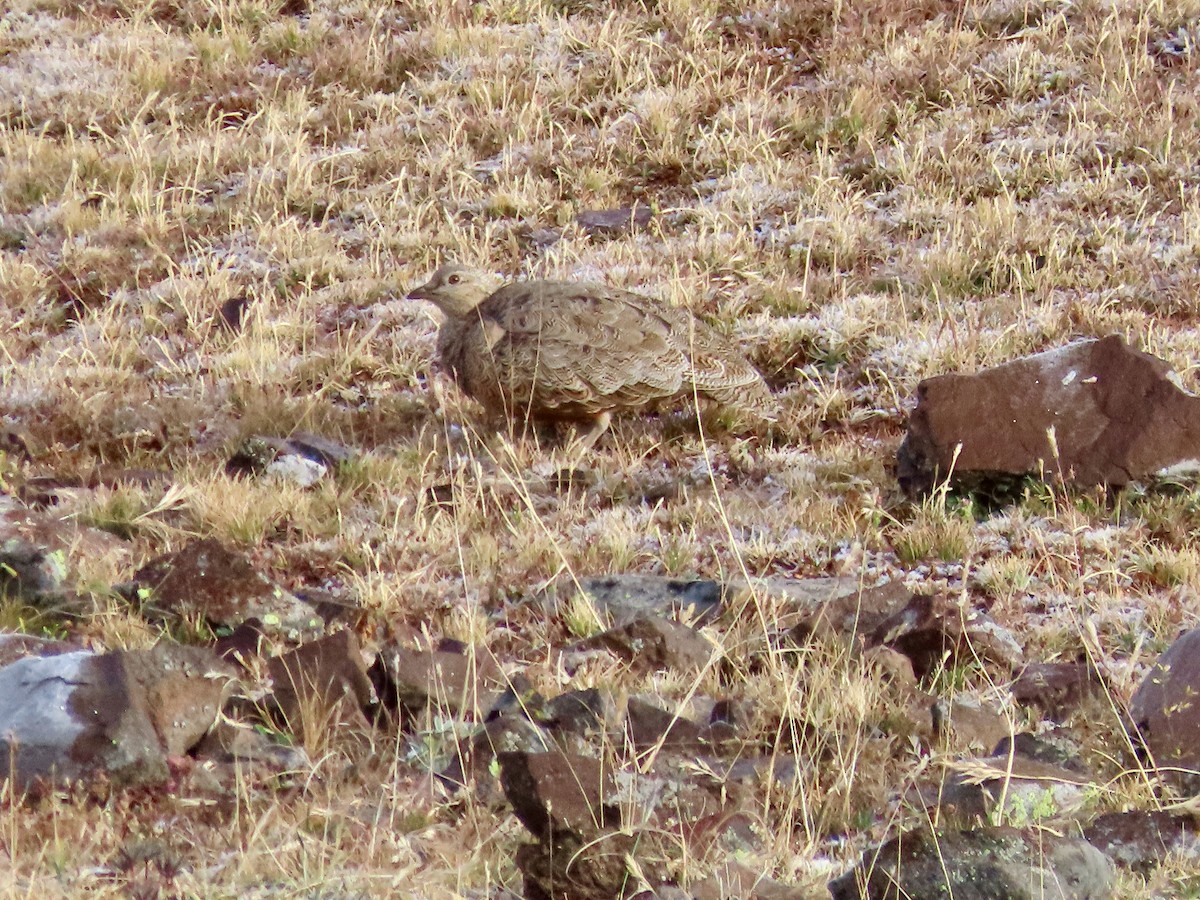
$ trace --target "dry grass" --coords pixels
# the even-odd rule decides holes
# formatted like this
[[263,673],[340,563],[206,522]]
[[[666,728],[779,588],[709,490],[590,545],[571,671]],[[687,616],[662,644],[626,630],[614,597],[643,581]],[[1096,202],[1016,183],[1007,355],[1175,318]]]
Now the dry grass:
[[[1197,489],[1129,494],[1115,505],[1039,491],[990,519],[950,499],[907,508],[886,471],[916,382],[935,372],[982,367],[1084,335],[1118,334],[1171,362],[1190,386],[1198,384],[1200,267],[1200,59],[1151,53],[1161,36],[1200,17],[1200,3],[1074,2],[720,2],[716,0],[333,3],[266,0],[12,0],[0,26],[0,414],[30,434],[35,468],[4,462],[8,483],[31,471],[71,474],[104,464],[172,469],[176,487],[75,491],[57,508],[64,517],[130,538],[120,554],[74,553],[79,585],[97,608],[74,632],[103,647],[151,642],[153,631],[118,610],[103,588],[193,535],[216,535],[251,549],[288,586],[323,584],[358,596],[376,621],[471,641],[554,695],[568,682],[552,649],[595,626],[584,609],[547,621],[529,599],[561,575],[632,571],[724,577],[781,573],[907,577],[964,593],[1017,632],[1031,659],[1097,657],[1127,697],[1156,651],[1200,614]],[[303,784],[243,785],[222,809],[175,798],[59,796],[32,809],[9,807],[0,834],[6,896],[122,895],[140,875],[184,896],[456,895],[518,881],[510,859],[521,829],[472,802],[431,798],[402,761],[352,772],[333,754]],[[453,391],[431,390],[432,312],[398,298],[449,257],[513,274],[596,279],[681,303],[736,337],[784,398],[795,441],[703,433],[685,419],[620,421],[586,462],[615,503],[585,489],[555,490],[551,473],[572,462],[553,446],[477,433],[473,409]],[[809,761],[786,791],[762,789],[763,870],[815,888],[905,816],[894,799],[929,764],[888,726],[896,705],[874,673],[833,647],[782,655],[765,638],[779,611],[768,607],[709,633],[726,655],[699,683],[587,668],[571,679],[685,702],[693,691],[751,699],[757,737]],[[314,430],[367,450],[363,460],[311,490],[225,477],[223,460],[243,436]],[[1154,803],[1127,765],[1115,716],[1079,731],[1087,756],[1130,802]],[[593,241],[571,224],[578,210],[640,202],[658,211],[650,229],[628,239]],[[158,840],[180,871],[115,866],[122,846]],[[1150,886],[1125,875],[1120,896],[1147,897],[1186,876],[1169,867]],[[235,334],[214,324],[219,306],[246,298],[245,326]],[[675,501],[639,504],[639,491],[668,479],[681,485]],[[454,509],[435,508],[427,490],[449,484]],[[987,690],[987,677],[963,673],[968,690]],[[549,247],[535,238],[546,227],[564,231]]]

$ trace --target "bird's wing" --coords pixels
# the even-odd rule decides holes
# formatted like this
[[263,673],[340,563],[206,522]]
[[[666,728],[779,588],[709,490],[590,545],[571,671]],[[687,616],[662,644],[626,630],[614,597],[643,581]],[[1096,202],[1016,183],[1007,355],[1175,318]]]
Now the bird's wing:
[[657,303],[637,295],[597,285],[550,282],[522,282],[502,288],[479,306],[480,317],[503,328],[503,335],[491,349],[498,368],[512,378],[537,379],[529,384],[535,402],[551,408],[577,406],[582,410],[632,406],[679,394],[687,381],[689,360],[671,335],[676,326]]

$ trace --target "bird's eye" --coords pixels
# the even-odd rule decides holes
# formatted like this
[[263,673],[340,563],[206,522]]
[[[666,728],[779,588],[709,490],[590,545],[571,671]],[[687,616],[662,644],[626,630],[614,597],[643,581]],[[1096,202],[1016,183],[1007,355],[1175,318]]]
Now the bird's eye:
[[456,274],[449,275],[447,280],[449,284],[454,285],[460,283],[461,279],[460,275]]

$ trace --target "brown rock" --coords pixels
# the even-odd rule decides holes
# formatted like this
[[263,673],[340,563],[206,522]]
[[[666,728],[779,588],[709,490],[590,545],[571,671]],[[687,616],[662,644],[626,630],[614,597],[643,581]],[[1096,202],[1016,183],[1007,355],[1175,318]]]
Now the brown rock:
[[925,898],[952,897],[956,900],[1104,900],[1112,895],[1112,865],[1103,854],[1084,840],[1058,836],[1050,832],[1028,832],[1007,828],[988,828],[935,834],[923,831],[908,832],[865,854],[859,867],[829,884],[833,900],[894,900],[898,897]]
[[1119,336],[1083,341],[970,375],[945,374],[920,382],[916,405],[897,457],[897,475],[903,489],[911,495],[925,494],[949,473],[956,484],[1002,476],[1043,475],[1085,485],[1105,484],[1119,486],[1183,461],[1200,458],[1200,399],[1184,391],[1169,379],[1169,367],[1161,359],[1133,350]]
[[776,417],[775,401],[758,371],[721,335],[683,309],[598,284],[539,281],[518,282],[496,290],[491,276],[451,264],[437,270],[429,282],[409,294],[410,298],[432,301],[447,317],[438,334],[438,358],[462,389],[495,417],[526,424],[530,419],[567,420],[592,423],[583,445],[590,446],[607,429],[612,413],[639,409],[658,402],[689,403],[697,395],[722,406],[763,420]]
[[1017,724],[994,705],[982,702],[973,696],[960,694],[948,700],[940,698],[931,704],[933,734],[952,749],[986,753],[1003,740],[1011,736]]
[[1103,678],[1092,664],[1085,662],[1068,662],[1064,663],[1035,663],[1026,666],[1011,687],[1014,700],[1022,706],[1035,706],[1044,711],[1047,716],[1056,721],[1062,721],[1088,700],[1106,697],[1106,690]]
[[228,548],[215,539],[193,540],[178,551],[152,560],[137,572],[127,590],[137,600],[161,611],[178,616],[199,615],[215,624],[232,628],[252,618],[257,619],[265,630],[303,633],[320,631],[324,624],[312,608],[256,571],[244,555]]
[[801,644],[812,636],[825,637],[836,635],[852,639],[857,636],[870,634],[891,617],[896,615],[913,602],[916,593],[901,581],[895,581],[872,587],[862,588],[856,579],[846,579],[848,590],[838,590],[829,594],[828,599],[805,611],[804,619],[792,629],[793,637]]
[[1190,792],[1200,787],[1200,629],[1193,629],[1183,634],[1165,651],[1134,693],[1130,703],[1130,715],[1153,765],[1159,767],[1163,776]]
[[637,620],[582,641],[576,646],[583,651],[604,649],[625,659],[635,671],[643,672],[669,670],[685,672],[704,670],[717,649],[696,629],[655,616]]
[[399,702],[410,709],[419,710],[432,706],[457,714],[464,713],[479,719],[493,704],[507,685],[504,676],[490,659],[478,655],[441,651],[419,651],[394,647],[381,652],[384,673]]
[[626,725],[629,739],[634,748],[640,752],[657,747],[678,751],[695,751],[703,748],[702,731],[698,724],[686,718],[674,714],[654,704],[631,697],[626,706],[627,718]]
[[1084,830],[1084,837],[1118,865],[1144,875],[1163,861],[1168,854],[1179,856],[1186,854],[1195,859],[1200,853],[1200,842],[1197,838],[1195,820],[1190,816],[1173,814],[1166,811],[1131,811],[1102,814]]
[[905,607],[885,618],[866,637],[867,646],[883,645],[893,648],[909,658],[918,677],[924,678],[949,655],[947,665],[953,665],[959,660],[985,660],[1010,671],[1022,663],[1022,652],[1013,635],[981,612],[963,608],[943,595],[913,594]]
[[274,689],[271,700],[292,733],[303,736],[314,729],[325,728],[334,724],[360,731],[368,725],[363,709],[376,701],[374,688],[368,675],[357,636],[353,632],[342,630],[270,660],[268,670]]

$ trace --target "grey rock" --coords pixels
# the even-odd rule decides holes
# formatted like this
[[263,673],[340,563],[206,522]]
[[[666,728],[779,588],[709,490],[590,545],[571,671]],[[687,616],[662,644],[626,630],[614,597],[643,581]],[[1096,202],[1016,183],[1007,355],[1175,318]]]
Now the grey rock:
[[636,205],[635,206],[607,209],[583,210],[576,217],[576,223],[592,238],[610,238],[622,236],[647,227],[653,219],[653,212],[648,206]]
[[0,543],[0,596],[19,597],[36,602],[61,593],[64,589],[66,576],[68,571],[65,553],[18,537],[11,537]]
[[[710,621],[719,613],[724,592],[721,585],[714,581],[631,574],[579,578],[578,588],[604,622],[619,626],[649,616],[680,618],[697,623]],[[575,591],[573,584],[563,592],[560,603],[569,602]]]
[[0,670],[0,772],[10,773],[19,789],[26,789],[38,781],[70,781],[102,771],[113,781],[124,783],[160,783],[168,777],[167,758],[180,755],[199,742],[220,711],[231,682],[232,670],[206,650],[162,643],[151,649],[100,654],[78,651],[47,657],[27,657]]
[[983,829],[935,834],[925,831],[908,832],[865,854],[859,866],[829,885],[833,900],[900,900],[904,898],[953,897],[957,900],[1104,900],[1112,895],[1113,864],[1100,851],[1082,839],[1062,837],[1051,832],[1033,832],[1004,828]]

